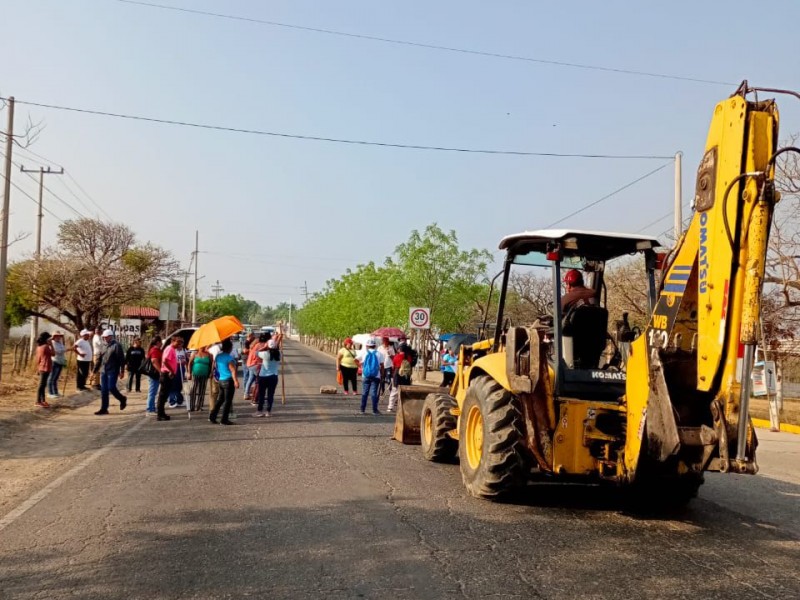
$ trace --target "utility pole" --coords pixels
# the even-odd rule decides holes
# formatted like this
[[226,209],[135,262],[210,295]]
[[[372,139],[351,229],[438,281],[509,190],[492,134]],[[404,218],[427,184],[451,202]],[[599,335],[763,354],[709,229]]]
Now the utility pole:
[[216,285],[212,286],[212,292],[214,292],[216,300],[220,298],[220,294],[225,289],[220,285],[219,280],[216,280]]
[[309,293],[308,292],[307,281],[304,281],[304,285],[302,289],[303,290],[302,293],[304,296],[306,302],[307,302]]
[[2,358],[6,337],[4,318],[6,305],[6,289],[9,221],[10,197],[10,191],[12,160],[14,117],[14,108],[15,104],[14,97],[10,97],[7,102],[8,116],[6,135],[3,208],[0,217],[2,224],[0,228],[0,315],[3,319],[0,323],[0,378],[2,374]]
[[675,155],[674,195],[674,232],[676,243],[682,232],[682,152],[678,151]]
[[192,303],[192,325],[196,325],[196,309],[198,289],[198,275],[199,241],[199,231],[196,230],[195,243],[195,250],[193,254],[194,262],[194,281]]
[[[41,167],[38,169],[26,169],[22,164],[19,170],[24,173],[39,172],[39,190],[37,219],[36,236],[35,263],[36,275],[37,279],[41,253],[42,226],[43,214],[43,203],[44,177],[46,174],[59,175],[63,175],[64,171],[63,167],[58,171],[52,171],[51,167]],[[39,321],[38,316],[33,316],[31,323],[31,331],[29,343],[30,355],[34,355],[36,340],[38,336],[38,329]],[[36,285],[34,282],[34,298],[36,295]]]

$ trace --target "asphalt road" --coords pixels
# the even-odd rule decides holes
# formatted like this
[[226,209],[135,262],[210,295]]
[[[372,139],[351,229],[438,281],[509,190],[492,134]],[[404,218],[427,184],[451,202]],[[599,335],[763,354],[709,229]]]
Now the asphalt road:
[[287,348],[286,406],[276,405],[272,419],[250,419],[252,409],[238,398],[236,426],[215,426],[173,409],[173,421],[161,424],[143,416],[144,399],[134,395],[128,409],[100,419],[91,415],[97,401],[0,440],[0,598],[492,598],[800,598],[800,489],[797,436],[764,434],[761,459],[765,474],[754,477],[711,477],[695,502],[679,514],[643,516],[624,513],[609,490],[594,487],[537,485],[517,504],[495,504],[466,496],[457,465],[437,465],[423,461],[418,448],[391,441],[392,418],[355,416],[355,398],[318,395],[319,386],[332,380],[332,359],[290,342]]

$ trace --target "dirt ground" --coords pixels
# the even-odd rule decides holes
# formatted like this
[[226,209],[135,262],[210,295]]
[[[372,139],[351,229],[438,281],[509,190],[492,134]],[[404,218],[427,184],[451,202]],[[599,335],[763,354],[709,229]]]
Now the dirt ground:
[[[41,409],[35,405],[36,395],[38,384],[38,377],[32,365],[21,373],[12,374],[13,366],[13,356],[9,353],[5,353],[3,357],[3,367],[2,380],[0,384],[0,426],[11,426],[29,418],[45,418],[49,415],[72,406],[61,399],[47,399],[53,409]],[[66,397],[75,394],[75,367],[73,359],[61,376],[59,382],[59,392]]]

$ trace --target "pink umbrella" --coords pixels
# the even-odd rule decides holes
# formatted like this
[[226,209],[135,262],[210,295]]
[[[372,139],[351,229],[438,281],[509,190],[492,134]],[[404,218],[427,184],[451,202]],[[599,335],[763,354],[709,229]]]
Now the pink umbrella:
[[390,327],[384,327],[376,330],[370,334],[374,337],[405,338],[407,337],[406,333],[402,330],[398,328]]

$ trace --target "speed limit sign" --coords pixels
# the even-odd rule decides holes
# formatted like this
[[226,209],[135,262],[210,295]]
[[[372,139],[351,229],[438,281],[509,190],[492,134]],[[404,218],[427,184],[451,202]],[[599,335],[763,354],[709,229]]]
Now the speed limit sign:
[[409,320],[411,328],[420,329],[430,329],[430,308],[413,307],[409,311]]

